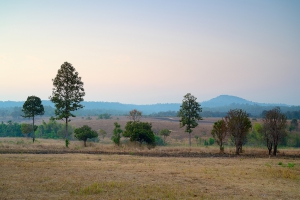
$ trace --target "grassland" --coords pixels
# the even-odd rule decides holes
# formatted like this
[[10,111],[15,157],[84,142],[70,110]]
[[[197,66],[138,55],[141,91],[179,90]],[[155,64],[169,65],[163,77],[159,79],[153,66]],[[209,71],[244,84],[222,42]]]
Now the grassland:
[[0,189],[1,199],[299,199],[300,173],[300,159],[260,158],[208,158],[146,157],[131,155],[123,155],[55,154],[38,155],[30,154],[0,154]]

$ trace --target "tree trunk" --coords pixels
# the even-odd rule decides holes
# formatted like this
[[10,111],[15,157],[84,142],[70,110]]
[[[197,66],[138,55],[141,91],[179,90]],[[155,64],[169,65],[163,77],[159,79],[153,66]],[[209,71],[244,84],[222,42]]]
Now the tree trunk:
[[189,133],[189,145],[191,148],[191,133]]
[[272,145],[273,144],[269,145],[268,146],[269,155],[271,155],[272,151]]
[[84,140],[84,145],[86,148],[86,141],[88,140]]
[[242,146],[243,145],[240,145],[239,150],[240,153],[243,153]]
[[239,155],[239,145],[236,145],[236,155]]
[[274,145],[274,148],[273,155],[276,156],[277,150],[277,145]]
[[33,142],[33,144],[35,140],[35,136],[34,125],[34,114],[33,117],[33,125],[32,123],[33,132],[32,136]]
[[68,118],[66,118],[66,122],[65,131],[65,139],[68,139]]

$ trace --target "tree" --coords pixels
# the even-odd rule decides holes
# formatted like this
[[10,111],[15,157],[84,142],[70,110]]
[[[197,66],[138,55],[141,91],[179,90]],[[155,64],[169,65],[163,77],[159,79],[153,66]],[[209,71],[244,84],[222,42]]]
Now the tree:
[[225,120],[227,127],[228,132],[230,133],[233,138],[236,148],[236,152],[237,156],[241,151],[242,153],[242,146],[246,139],[247,133],[248,135],[250,128],[251,130],[252,125],[247,113],[244,111],[240,109],[236,109],[234,110],[230,110],[225,118]]
[[84,100],[83,97],[85,94],[83,86],[83,82],[81,81],[81,77],[78,76],[78,73],[73,66],[69,62],[65,62],[58,71],[56,78],[52,79],[54,88],[52,90],[52,96],[50,96],[50,100],[55,104],[55,113],[56,117],[53,119],[60,120],[65,119],[65,137],[67,140],[68,134],[68,122],[71,122],[70,117],[76,117],[72,112],[84,107],[79,103]]
[[142,115],[142,112],[139,111],[135,109],[133,110],[131,110],[128,117],[129,119],[135,122],[135,121],[139,121]]
[[218,120],[218,121],[214,123],[213,128],[211,132],[212,135],[215,140],[219,146],[220,148],[220,152],[224,152],[224,141],[227,135],[227,128],[226,123],[224,119],[220,120]]
[[262,127],[257,130],[261,135],[263,138],[268,149],[268,153],[270,156],[272,152],[273,142],[272,135],[271,135],[269,130],[267,129],[265,125],[262,126]]
[[276,156],[277,151],[277,147],[279,143],[286,135],[286,131],[285,131],[287,124],[287,118],[281,111],[279,107],[278,107],[271,110],[267,111],[265,118],[263,119],[265,130],[268,135],[268,139],[271,140],[273,147],[273,155]]
[[202,108],[201,108],[199,103],[196,100],[198,99],[189,93],[187,93],[184,97],[182,104],[180,107],[179,114],[178,112],[178,117],[181,117],[180,122],[180,128],[186,126],[185,132],[189,133],[189,144],[191,147],[191,135],[192,129],[198,126],[197,120],[202,120],[202,117],[200,116],[200,112],[202,112]]
[[113,136],[111,138],[114,143],[119,146],[120,145],[120,141],[123,130],[121,128],[120,123],[119,125],[116,121],[114,124],[115,127],[113,131]]
[[83,126],[79,128],[76,128],[74,131],[75,135],[74,135],[78,140],[82,140],[84,141],[84,145],[86,148],[86,143],[87,139],[92,138],[98,137],[98,133],[95,131],[91,129],[92,128],[86,125]]
[[43,115],[44,113],[44,108],[43,106],[40,98],[35,96],[29,96],[23,105],[23,107],[22,112],[24,113],[23,117],[28,118],[32,118],[32,135],[33,143],[35,140],[35,136],[34,132],[36,128],[35,127],[34,123],[34,119],[36,115]]
[[25,137],[28,137],[28,133],[29,135],[32,131],[32,125],[31,124],[23,123],[21,125],[21,129],[22,135],[23,133]]
[[298,123],[297,118],[296,120],[295,118],[291,120],[289,129],[290,131],[295,130],[299,129],[298,128]]
[[160,136],[161,134],[164,138],[164,143],[167,143],[165,141],[167,136],[168,137],[170,135],[171,131],[167,129],[162,129],[159,133]]
[[140,143],[140,145],[144,142],[150,145],[155,145],[155,139],[154,134],[152,130],[152,124],[147,122],[140,122],[134,121],[130,121],[126,123],[125,130],[123,134],[124,137],[129,137],[130,139],[130,141],[136,141]]
[[107,134],[107,132],[105,130],[101,129],[100,128],[99,133],[102,137],[104,140],[104,138]]

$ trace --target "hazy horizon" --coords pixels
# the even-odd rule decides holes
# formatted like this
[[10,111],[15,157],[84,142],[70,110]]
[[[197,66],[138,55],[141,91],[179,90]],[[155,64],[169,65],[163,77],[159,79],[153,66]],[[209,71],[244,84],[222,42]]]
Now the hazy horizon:
[[187,92],[198,98],[199,102],[207,101],[222,94],[232,95],[251,101],[261,103],[280,103],[290,105],[300,105],[299,80],[300,68],[299,64],[300,46],[300,1],[285,1],[267,0],[241,1],[235,0],[223,1],[219,0],[205,1],[186,0],[142,1],[135,0],[123,1],[91,1],[56,1],[32,1],[10,1],[0,0],[0,89],[0,101],[25,101],[28,96],[35,95],[46,101],[52,92],[52,81],[61,65],[66,61],[71,63],[82,78],[86,92],[85,101],[118,102],[128,104],[180,103]]

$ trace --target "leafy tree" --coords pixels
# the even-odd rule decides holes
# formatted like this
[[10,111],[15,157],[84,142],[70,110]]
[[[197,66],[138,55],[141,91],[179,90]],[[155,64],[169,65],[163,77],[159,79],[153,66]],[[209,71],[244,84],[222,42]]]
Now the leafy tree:
[[178,112],[178,117],[181,117],[180,122],[180,128],[186,126],[185,132],[189,133],[189,144],[191,147],[191,135],[192,129],[198,126],[197,120],[202,120],[202,117],[200,116],[200,112],[202,112],[202,108],[201,108],[199,103],[196,100],[198,99],[189,93],[187,93],[184,97],[182,104],[180,107],[179,114]]
[[70,117],[76,117],[72,112],[84,107],[79,103],[84,100],[83,97],[85,94],[83,86],[83,82],[81,81],[81,77],[78,76],[78,73],[73,66],[69,62],[65,62],[58,71],[56,78],[52,79],[54,88],[52,90],[52,96],[50,96],[50,100],[55,104],[55,110],[56,120],[65,120],[65,137],[67,140],[68,134],[68,122],[71,122]]
[[[28,133],[29,135],[32,131],[32,125],[31,124],[23,123],[21,125],[21,131],[23,135],[24,133],[25,137],[28,137]],[[35,130],[38,128],[36,127],[38,126],[34,125]]]
[[107,134],[107,132],[105,130],[101,129],[100,128],[99,133],[102,137],[104,140],[104,138]]
[[211,132],[212,135],[215,140],[219,146],[220,148],[220,152],[224,152],[224,142],[227,135],[227,128],[226,123],[224,119],[220,120],[218,120],[218,121],[214,123],[213,128]]
[[36,115],[43,115],[44,113],[44,108],[43,106],[40,98],[35,96],[29,96],[23,105],[23,109],[22,110],[24,114],[23,117],[28,118],[32,118],[33,122],[32,123],[32,132],[33,143],[35,139],[35,135],[34,132],[36,129],[34,123],[34,119]]
[[114,143],[119,146],[120,145],[120,141],[123,130],[121,128],[120,123],[119,125],[116,121],[114,124],[115,127],[113,131],[113,136],[111,138]]
[[237,156],[241,151],[242,153],[242,146],[245,141],[246,141],[246,137],[249,132],[250,128],[251,130],[252,125],[247,113],[244,111],[240,109],[236,109],[234,110],[230,110],[225,118],[225,120],[227,127],[228,132],[230,133],[233,139],[234,143],[236,147],[236,152]]
[[166,140],[166,136],[167,137],[170,135],[171,131],[167,129],[162,129],[159,133],[160,136],[161,134],[164,138],[164,144]]
[[91,129],[92,128],[86,125],[83,126],[79,128],[76,128],[74,131],[75,135],[74,135],[78,140],[82,140],[84,141],[84,145],[86,148],[86,143],[87,139],[92,138],[98,137],[98,133],[95,131]]
[[138,122],[140,119],[142,115],[142,112],[139,111],[135,109],[133,110],[131,110],[128,117],[129,119],[135,122],[136,120]]
[[265,130],[266,135],[267,133],[267,139],[272,143],[273,147],[273,155],[275,155],[276,156],[278,144],[287,134],[285,130],[287,125],[287,118],[281,111],[279,107],[278,107],[271,110],[267,111],[265,118],[263,119]]
[[141,144],[144,142],[150,145],[155,145],[155,139],[154,134],[152,130],[152,124],[147,122],[130,121],[126,123],[125,130],[123,134],[124,137],[129,137],[130,139],[130,141],[136,141],[140,143]]
[[290,131],[295,130],[299,129],[298,128],[298,123],[297,119],[294,118],[293,120],[292,118],[289,129]]

